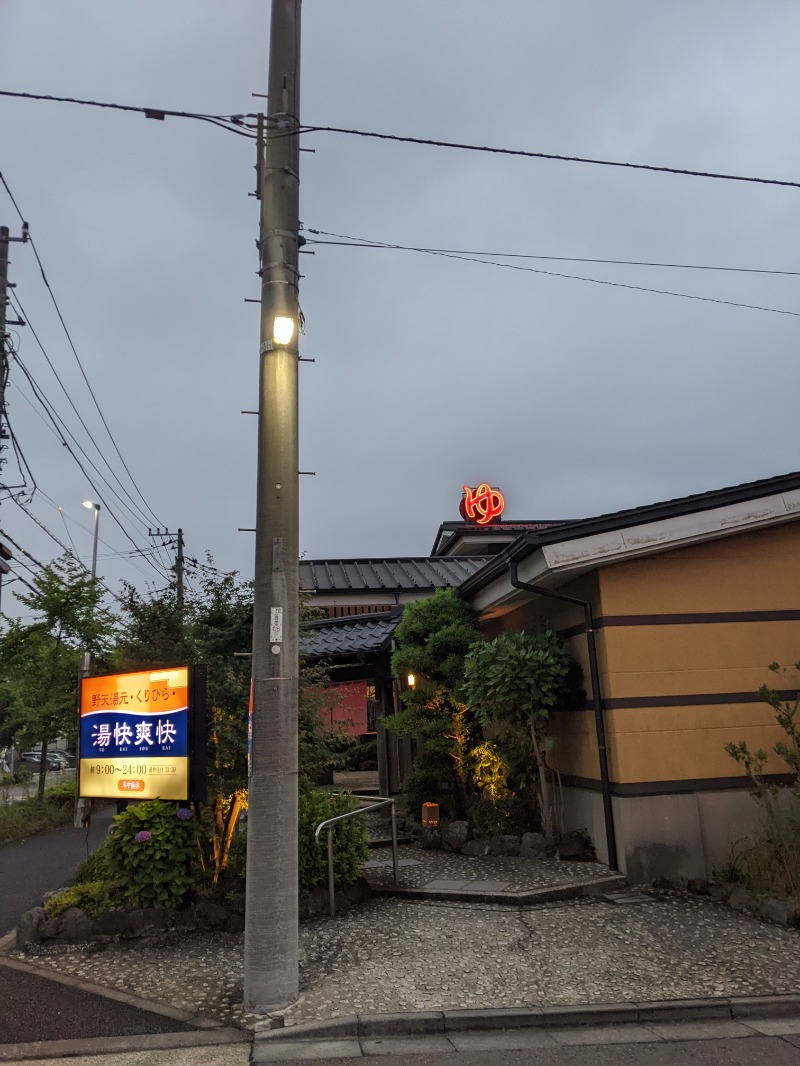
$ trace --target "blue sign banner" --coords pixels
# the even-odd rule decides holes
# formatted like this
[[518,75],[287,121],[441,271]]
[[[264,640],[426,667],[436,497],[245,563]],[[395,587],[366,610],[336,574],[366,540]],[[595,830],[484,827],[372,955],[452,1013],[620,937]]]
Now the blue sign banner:
[[81,728],[80,749],[82,759],[115,758],[130,756],[173,757],[184,757],[188,755],[188,707],[159,712],[119,709],[106,709],[89,711],[81,716]]

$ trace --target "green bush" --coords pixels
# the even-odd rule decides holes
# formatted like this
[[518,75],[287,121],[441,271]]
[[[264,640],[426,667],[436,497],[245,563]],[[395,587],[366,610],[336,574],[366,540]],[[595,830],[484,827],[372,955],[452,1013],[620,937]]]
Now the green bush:
[[110,873],[108,849],[105,840],[84,860],[78,865],[73,875],[73,881],[78,884],[110,879]]
[[459,817],[458,805],[453,802],[453,760],[447,753],[443,753],[432,745],[417,756],[412,769],[404,779],[401,788],[401,795],[404,812],[407,818],[420,823],[422,806],[426,801],[439,803],[441,818],[448,819]]
[[45,801],[53,806],[65,808],[71,808],[75,801],[76,789],[75,782],[64,782],[64,783],[50,787],[45,790],[44,797]]
[[226,879],[226,886],[229,892],[239,892],[245,890],[246,874],[247,839],[246,833],[236,832],[232,838],[228,858],[228,862],[224,872]]
[[[301,793],[299,799],[299,890],[301,895],[307,894],[311,889],[327,884],[327,831],[323,829],[318,843],[314,837],[315,829],[322,821],[358,809],[358,803],[352,796],[345,794],[336,796],[320,789]],[[353,817],[338,823],[333,827],[334,861],[334,874],[336,886],[343,887],[358,879],[369,852],[367,824],[365,817]]]
[[163,907],[175,910],[183,903],[192,885],[192,861],[196,853],[197,831],[196,822],[190,811],[184,812],[175,804],[153,799],[129,807],[115,817],[111,831],[103,846],[114,891],[135,907]]
[[518,835],[540,829],[540,822],[534,805],[519,795],[510,794],[492,801],[483,796],[475,801],[468,810],[468,819],[473,837],[484,840],[492,836],[508,834]]
[[98,914],[113,908],[112,887],[107,880],[98,880],[77,884],[61,891],[49,899],[45,904],[44,908],[48,918],[56,918],[70,908],[77,907],[82,908],[89,917],[94,917]]
[[39,833],[68,824],[72,819],[72,812],[70,807],[57,806],[34,798],[36,797],[15,802],[0,802],[0,846],[33,836]]

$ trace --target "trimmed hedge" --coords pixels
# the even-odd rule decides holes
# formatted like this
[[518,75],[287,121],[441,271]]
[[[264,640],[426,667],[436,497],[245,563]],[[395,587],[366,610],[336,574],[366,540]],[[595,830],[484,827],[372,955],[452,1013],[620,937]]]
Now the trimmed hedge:
[[[336,796],[321,789],[299,794],[299,895],[306,895],[314,888],[327,885],[327,829],[321,832],[319,842],[314,839],[315,827],[325,820],[358,809],[359,804],[352,796],[345,794]],[[336,887],[342,888],[354,882],[361,874],[362,867],[369,854],[367,820],[363,817],[352,817],[333,826],[334,872]]]

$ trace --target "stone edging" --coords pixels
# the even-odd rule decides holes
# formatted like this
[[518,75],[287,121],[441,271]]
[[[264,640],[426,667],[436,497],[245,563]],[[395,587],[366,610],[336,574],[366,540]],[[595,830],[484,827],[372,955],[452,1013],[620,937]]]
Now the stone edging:
[[[245,896],[241,892],[227,905],[206,901],[197,902],[180,911],[172,912],[162,908],[122,910],[116,909],[104,912],[91,919],[78,907],[69,908],[56,918],[48,918],[43,907],[32,908],[20,917],[16,931],[16,947],[34,954],[44,946],[60,943],[108,942],[121,939],[129,940],[175,932],[216,931],[237,934],[244,930]],[[350,885],[336,891],[336,911],[341,913],[369,899],[373,892],[366,879],[359,878]],[[299,900],[300,920],[317,917],[328,912],[329,904],[328,889],[318,888]]]
[[377,896],[390,896],[407,899],[483,903],[500,903],[508,905],[532,905],[601,894],[628,886],[626,878],[621,875],[610,875],[578,882],[569,882],[561,885],[537,889],[514,891],[493,891],[442,890],[382,884],[372,886],[372,893]]
[[672,1000],[629,1003],[470,1010],[349,1015],[342,1018],[283,1027],[281,1016],[276,1016],[255,1025],[255,1039],[261,1041],[292,1041],[425,1035],[451,1032],[614,1025],[629,1023],[655,1023],[800,1016],[800,995],[789,994],[711,999]]

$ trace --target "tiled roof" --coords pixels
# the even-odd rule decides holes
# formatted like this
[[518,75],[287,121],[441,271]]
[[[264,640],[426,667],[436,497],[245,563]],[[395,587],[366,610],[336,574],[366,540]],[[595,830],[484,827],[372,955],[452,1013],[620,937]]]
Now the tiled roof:
[[387,649],[401,617],[400,611],[391,614],[385,613],[312,623],[300,633],[300,644],[302,653],[310,658],[330,658],[350,656],[360,653],[376,653]]
[[456,586],[474,574],[489,560],[485,556],[470,557],[375,559],[359,559],[335,561],[300,561],[300,589],[309,592],[391,592],[433,590],[442,587]]
[[[480,526],[473,522],[463,521],[448,521],[441,523],[432,548],[432,557],[439,557],[449,550],[450,545],[473,538],[485,541],[493,538],[510,539],[524,532],[535,531],[563,524],[563,520],[501,520],[485,526]],[[457,550],[454,555],[459,555]]]

